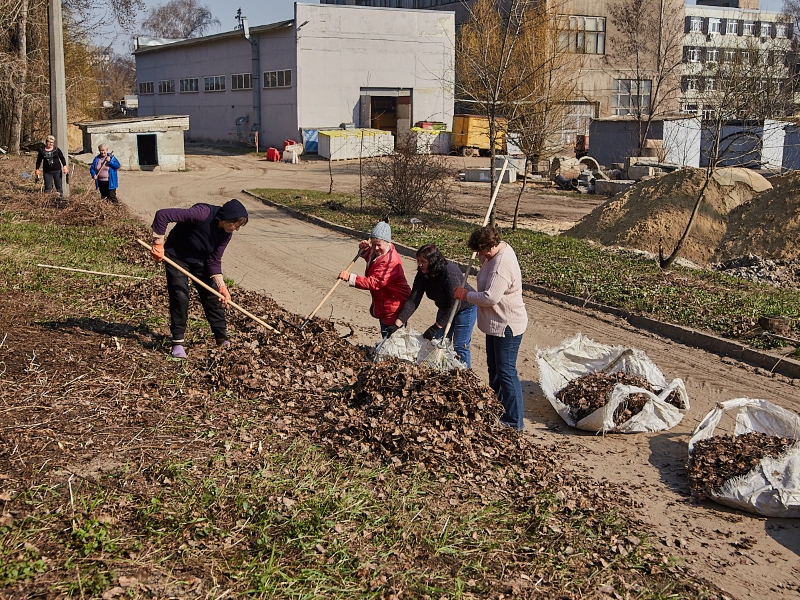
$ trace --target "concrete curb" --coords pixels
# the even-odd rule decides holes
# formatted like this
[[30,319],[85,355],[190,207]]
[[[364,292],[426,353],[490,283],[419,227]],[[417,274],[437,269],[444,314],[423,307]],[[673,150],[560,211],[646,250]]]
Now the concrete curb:
[[[800,379],[800,362],[793,359],[771,355],[749,347],[738,342],[679,325],[659,321],[621,309],[601,304],[533,284],[523,284],[523,289],[545,297],[552,298],[571,305],[613,315],[624,319],[634,327],[656,334],[688,346],[695,347],[794,379]],[[294,217],[359,239],[366,239],[369,233],[342,226],[271,201],[242,189],[247,195]],[[414,258],[416,254],[416,249],[395,242],[395,246],[400,254]],[[466,264],[459,264],[463,272],[466,268]]]

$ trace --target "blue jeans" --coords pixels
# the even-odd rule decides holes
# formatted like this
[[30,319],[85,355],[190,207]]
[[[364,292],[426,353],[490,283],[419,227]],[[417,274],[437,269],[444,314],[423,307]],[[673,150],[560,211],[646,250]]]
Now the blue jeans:
[[[455,314],[448,337],[452,340],[455,352],[461,361],[469,368],[471,367],[471,353],[470,349],[472,332],[474,328],[477,318],[477,305],[467,305],[469,307]],[[444,328],[442,328],[434,335],[434,339],[441,339],[444,332]]]
[[523,410],[523,398],[521,384],[516,368],[516,363],[522,335],[513,336],[511,328],[507,326],[504,333],[504,337],[486,335],[487,362],[490,386],[495,392],[506,412],[500,419],[501,423],[519,430],[524,429]]

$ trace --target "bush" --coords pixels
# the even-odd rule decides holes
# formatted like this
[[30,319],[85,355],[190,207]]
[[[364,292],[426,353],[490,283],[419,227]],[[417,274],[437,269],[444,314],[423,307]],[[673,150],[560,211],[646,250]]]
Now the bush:
[[392,154],[371,160],[367,168],[368,181],[367,192],[377,203],[385,207],[390,214],[408,215],[417,214],[424,209],[444,210],[449,200],[453,184],[454,172],[448,165],[444,156],[417,152],[417,135],[409,134],[398,138],[395,150]]

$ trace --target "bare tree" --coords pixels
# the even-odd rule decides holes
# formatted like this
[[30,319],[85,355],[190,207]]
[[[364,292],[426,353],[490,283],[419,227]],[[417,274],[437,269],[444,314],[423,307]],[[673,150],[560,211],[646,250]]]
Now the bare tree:
[[[496,186],[495,161],[497,141],[507,132],[501,130],[519,103],[528,101],[532,92],[525,86],[534,75],[535,69],[525,61],[523,40],[528,32],[532,17],[538,11],[547,11],[546,2],[534,3],[527,0],[478,0],[468,8],[469,14],[467,21],[462,24],[456,43],[456,95],[459,100],[470,103],[482,114],[488,117],[489,141],[491,156],[491,194]],[[491,223],[495,224],[495,210],[491,216]]]
[[684,38],[683,0],[616,0],[609,5],[609,17],[615,33],[611,36],[606,57],[606,65],[615,77],[614,81],[616,97],[624,99],[626,106],[615,106],[616,114],[632,115],[638,122],[638,147],[642,150],[649,135],[652,122],[656,118],[677,112],[681,78]]
[[[763,141],[770,133],[770,120],[790,116],[793,110],[793,95],[790,80],[791,63],[786,45],[774,42],[760,45],[754,41],[736,48],[723,49],[723,53],[712,62],[706,61],[699,72],[683,77],[684,92],[691,93],[698,110],[702,111],[703,140],[701,164],[705,163],[706,176],[683,234],[670,255],[666,258],[659,243],[659,263],[662,269],[669,268],[677,257],[682,246],[689,234],[714,172],[721,166],[733,166],[762,167]],[[778,123],[773,126],[782,129],[782,124]]]
[[167,4],[152,8],[141,25],[144,33],[157,37],[180,39],[199,37],[220,26],[220,21],[214,17],[208,7],[200,5],[194,0],[170,0]]
[[[0,145],[8,146],[12,152],[18,151],[23,140],[33,138],[39,139],[50,131],[47,11],[47,0],[12,0],[3,4],[0,13],[0,122]],[[85,0],[64,0],[64,47],[67,82],[68,112],[72,120],[83,118],[88,110],[96,108],[96,77],[91,74],[92,53],[86,40],[95,36],[102,23],[108,23],[112,18],[125,26],[131,22],[142,0],[117,0],[107,8]]]

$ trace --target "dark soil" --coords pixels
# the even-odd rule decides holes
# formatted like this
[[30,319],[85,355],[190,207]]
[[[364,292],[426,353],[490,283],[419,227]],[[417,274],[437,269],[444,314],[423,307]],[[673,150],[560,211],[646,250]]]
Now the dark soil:
[[[598,372],[574,379],[558,392],[556,396],[561,402],[570,407],[570,415],[576,423],[606,405],[615,386],[619,384],[640,387],[658,395],[661,390],[655,390],[645,379],[620,372],[609,374]],[[641,393],[630,394],[627,401],[620,404],[614,413],[614,423],[618,426],[625,422],[638,413],[643,409],[649,397]],[[666,401],[678,408],[683,408],[677,395],[673,393],[668,396]]]
[[716,436],[700,441],[694,445],[688,465],[690,490],[698,501],[710,497],[730,479],[744,475],[754,468],[766,456],[777,457],[781,455],[797,442],[795,440],[758,433],[749,433],[737,436]]

